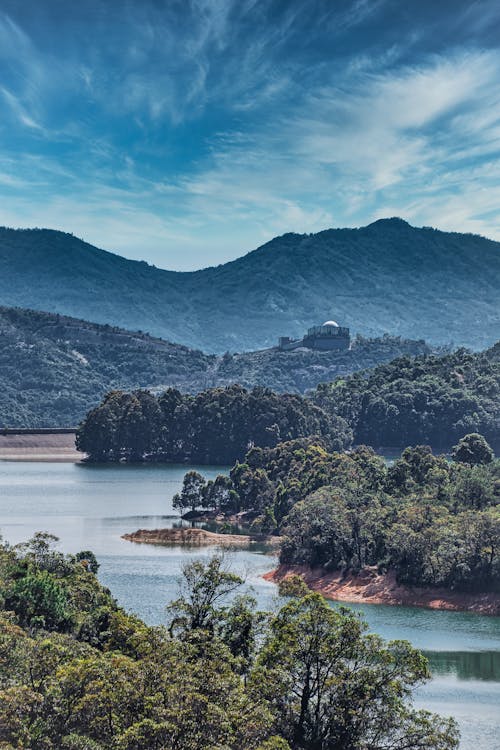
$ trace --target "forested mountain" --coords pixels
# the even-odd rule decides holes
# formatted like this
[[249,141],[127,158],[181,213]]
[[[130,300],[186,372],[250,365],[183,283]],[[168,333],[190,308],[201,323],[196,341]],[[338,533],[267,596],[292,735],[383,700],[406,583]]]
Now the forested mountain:
[[100,250],[69,234],[43,229],[22,230],[0,229],[0,300],[1,304],[47,310],[132,329],[139,329],[210,352],[239,351],[272,346],[280,335],[302,336],[306,328],[332,317],[365,336],[378,336],[386,332],[440,344],[451,342],[478,350],[496,341],[500,327],[500,244],[478,236],[415,228],[400,219],[385,219],[359,229],[332,229],[311,235],[285,234],[231,263],[190,273],[170,272]]
[[98,403],[105,393],[112,389],[157,388],[175,386],[186,392],[197,392],[205,388],[238,382],[245,386],[264,385],[279,391],[300,392],[341,375],[388,361],[403,354],[412,355],[428,353],[432,350],[424,342],[408,341],[388,336],[374,340],[356,339],[351,350],[344,352],[315,352],[302,349],[286,354],[275,349],[224,356],[207,355],[183,346],[141,334],[52,314],[12,308],[0,308],[0,426],[32,427],[76,425],[90,408]]

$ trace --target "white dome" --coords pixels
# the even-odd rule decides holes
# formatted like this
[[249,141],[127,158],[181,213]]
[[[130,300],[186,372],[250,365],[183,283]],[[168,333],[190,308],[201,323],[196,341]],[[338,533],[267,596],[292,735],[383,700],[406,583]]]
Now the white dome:
[[338,322],[332,321],[334,320],[330,320],[323,323],[323,327],[328,326],[339,327],[337,323]]

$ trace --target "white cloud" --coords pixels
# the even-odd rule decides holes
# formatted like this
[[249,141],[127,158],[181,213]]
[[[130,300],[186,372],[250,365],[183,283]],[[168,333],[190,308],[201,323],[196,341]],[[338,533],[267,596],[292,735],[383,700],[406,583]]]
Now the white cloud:
[[[137,257],[149,257],[161,266],[195,267],[232,258],[282,231],[312,232],[331,226],[365,223],[382,215],[401,215],[418,223],[500,236],[494,212],[500,196],[498,166],[500,159],[500,51],[464,47],[419,56],[418,63],[402,63],[406,40],[376,54],[364,49],[327,63],[320,57],[294,58],[289,48],[304,42],[302,23],[308,4],[290,3],[279,24],[268,23],[269,2],[226,0],[190,0],[190,25],[180,30],[173,24],[174,3],[159,15],[152,6],[129,3],[123,23],[129,35],[118,24],[103,47],[91,40],[84,52],[66,47],[63,57],[55,59],[8,17],[0,15],[0,56],[13,61],[21,49],[22,76],[10,81],[0,78],[3,103],[31,139],[13,161],[0,157],[1,223],[46,225],[70,231],[100,245]],[[382,0],[358,0],[343,14],[327,4],[314,29],[324,24],[333,38],[373,17],[385,6]],[[208,111],[218,123],[211,129],[190,132],[194,148],[186,148],[183,164],[174,159],[177,133]],[[62,141],[67,148],[52,156],[36,147],[41,140]],[[72,98],[85,100],[88,106],[73,116]],[[135,141],[126,141],[127,128],[136,130]]]

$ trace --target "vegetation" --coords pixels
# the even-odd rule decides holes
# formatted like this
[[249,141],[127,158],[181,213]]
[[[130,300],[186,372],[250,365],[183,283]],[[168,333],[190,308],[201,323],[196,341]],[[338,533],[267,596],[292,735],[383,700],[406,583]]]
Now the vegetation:
[[[485,352],[475,354],[462,350],[440,357],[400,358],[365,373],[360,373],[319,386],[309,399],[294,395],[278,395],[267,389],[257,387],[250,391],[238,386],[205,390],[196,396],[184,395],[172,388],[157,397],[145,391],[126,393],[119,391],[109,393],[100,405],[91,411],[78,431],[77,445],[95,461],[190,460],[202,463],[229,463],[242,458],[250,446],[272,447],[281,442],[300,437],[321,436],[324,445],[335,451],[347,447],[352,443],[396,447],[406,444],[429,444],[435,448],[448,449],[467,432],[482,433],[495,449],[500,449],[500,343]],[[457,451],[481,452],[480,445],[458,446]]]
[[46,310],[134,330],[138,329],[209,352],[242,351],[274,346],[279,336],[301,337],[307,328],[332,317],[365,336],[376,337],[388,331],[437,344],[449,343],[479,349],[489,346],[497,339],[500,326],[498,291],[500,287],[500,255],[497,243],[478,236],[415,228],[400,219],[386,219],[359,229],[332,229],[314,234],[285,234],[233,262],[191,273],[174,273],[104,252],[69,234],[47,230],[0,230],[0,293],[3,304]]
[[266,386],[276,391],[299,393],[316,386],[321,382],[390,360],[397,356],[430,353],[434,351],[422,341],[411,341],[389,336],[371,340],[358,337],[349,352],[317,352],[305,350],[284,353],[276,349],[221,356],[209,355],[138,332],[132,332],[53,314],[10,308],[0,308],[0,427],[57,427],[77,425],[109,390],[147,388],[162,390],[169,386],[194,394],[207,387],[224,386],[237,382],[245,387]]
[[485,352],[474,354],[463,349],[444,356],[423,356],[411,359],[406,357],[379,366],[369,372],[357,374],[319,386],[313,396],[313,401],[328,413],[344,418],[353,430],[355,443],[386,447],[422,444],[429,444],[438,449],[449,449],[464,433],[477,432],[483,434],[496,450],[500,450],[500,342]]
[[112,392],[104,400],[101,405],[92,410],[80,427],[77,436],[77,447],[89,454],[89,459],[95,461],[178,461],[189,460],[199,463],[226,464],[243,457],[251,445],[274,446],[280,441],[311,434],[327,436],[328,443],[340,449],[351,442],[351,433],[345,421],[334,417],[330,418],[309,400],[295,395],[278,395],[268,389],[256,388],[250,392],[237,385],[225,388],[210,389],[195,396],[185,395],[174,389],[169,389],[158,398],[146,391],[136,391],[132,393]]
[[482,436],[468,435],[458,445],[481,445],[472,459],[456,450],[456,463],[450,463],[442,456],[435,456],[427,445],[408,448],[390,468],[371,449],[362,446],[349,453],[330,453],[312,439],[282,443],[273,448],[252,448],[243,462],[234,464],[229,476],[205,482],[199,475],[194,493],[192,478],[188,474],[184,486],[191,490],[188,501],[178,507],[211,508],[218,514],[244,513],[244,520],[256,529],[283,535],[280,560],[284,563],[323,567],[328,570],[359,571],[368,566],[375,566],[382,571],[394,571],[400,583],[423,586],[438,586],[461,591],[500,591],[500,461],[492,461],[490,448]]
[[[258,612],[251,597],[237,593],[243,581],[226,568],[222,557],[186,565],[179,598],[169,606],[169,628],[152,628],[120,609],[82,560],[53,551],[50,538],[40,535],[22,548],[0,546],[0,744],[6,750],[260,750],[393,750],[402,749],[451,750],[459,745],[455,721],[412,708],[411,690],[429,677],[426,659],[405,641],[386,642],[368,633],[362,619],[347,610],[333,611],[318,594],[305,594],[284,604],[275,615]],[[15,592],[36,591],[29,606]]]

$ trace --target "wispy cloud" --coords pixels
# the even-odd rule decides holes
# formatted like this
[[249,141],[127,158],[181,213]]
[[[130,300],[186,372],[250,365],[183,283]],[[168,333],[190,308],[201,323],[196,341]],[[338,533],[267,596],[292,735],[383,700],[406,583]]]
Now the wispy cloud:
[[0,87],[0,92],[3,96],[5,101],[8,105],[18,122],[26,127],[43,132],[42,126],[29,115],[18,97],[13,94],[3,87]]
[[[382,215],[398,214],[417,222],[500,237],[495,207],[500,197],[500,50],[490,32],[500,23],[498,5],[491,0],[477,5],[462,0],[438,13],[431,0],[413,4],[410,24],[404,6],[383,0],[291,0],[188,0],[184,3],[121,3],[103,4],[95,0],[73,8],[51,0],[42,7],[28,0],[29,12],[0,14],[0,192],[0,222],[17,225],[51,225],[133,257],[147,257],[161,266],[197,267],[234,257],[284,231],[316,231],[328,226],[366,223]],[[437,15],[449,30],[444,42]]]

